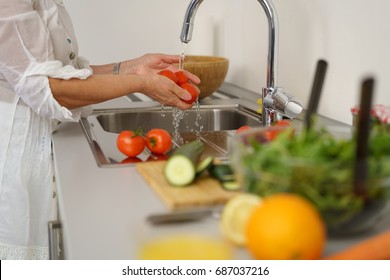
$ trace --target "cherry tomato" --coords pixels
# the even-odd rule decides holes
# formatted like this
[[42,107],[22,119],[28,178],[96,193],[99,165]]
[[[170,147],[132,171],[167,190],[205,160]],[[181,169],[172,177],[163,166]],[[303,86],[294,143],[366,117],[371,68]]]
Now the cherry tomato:
[[162,75],[170,79],[174,82],[177,83],[178,80],[177,79],[176,75],[173,71],[166,69],[164,70],[162,70],[157,73],[161,75]]
[[171,136],[167,131],[163,129],[155,128],[156,129],[152,129],[146,134],[145,138],[145,142],[146,146],[152,153],[157,154],[164,154],[168,152],[171,149],[172,145],[172,140]]
[[154,153],[150,155],[147,159],[147,161],[161,161],[168,160],[168,155],[164,154],[154,154]]
[[119,163],[124,164],[133,164],[138,163],[143,161],[140,158],[136,157],[128,157],[124,159]]
[[264,132],[264,137],[266,141],[271,141],[275,139],[278,135],[284,132],[290,128],[288,127],[292,124],[288,121],[284,121],[280,122],[280,120],[275,126],[271,127],[265,131]]
[[129,157],[134,157],[138,155],[144,150],[145,146],[145,141],[143,137],[139,134],[129,130],[123,130],[125,131],[121,131],[117,138],[117,146],[120,152],[124,154]]
[[187,83],[182,84],[179,86],[186,90],[191,94],[192,98],[189,100],[182,100],[185,102],[189,104],[191,104],[197,100],[198,96],[198,94],[196,88],[192,84],[187,82]]
[[250,126],[246,125],[240,127],[236,130],[236,134],[238,134],[251,128]]
[[265,130],[263,134],[265,142],[273,141],[277,136],[278,135],[278,131],[274,130]]
[[291,122],[290,121],[285,119],[280,119],[282,120],[278,120],[275,125],[278,126],[290,126],[291,124]]
[[179,72],[175,72],[176,78],[177,78],[177,82],[175,82],[179,85],[186,83],[190,80],[189,79],[183,71],[177,71]]

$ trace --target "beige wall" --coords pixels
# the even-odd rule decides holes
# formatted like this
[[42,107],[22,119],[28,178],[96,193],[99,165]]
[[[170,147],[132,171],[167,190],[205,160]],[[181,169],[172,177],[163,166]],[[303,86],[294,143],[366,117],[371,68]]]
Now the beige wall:
[[[390,104],[390,25],[387,18],[390,13],[390,1],[386,0],[273,0],[279,19],[279,52],[278,85],[284,87],[288,93],[298,96],[306,105],[310,90],[316,63],[319,58],[328,60],[329,66],[319,110],[321,114],[346,122],[351,123],[350,107],[357,104],[362,78],[372,74],[376,79],[375,103]],[[117,61],[151,52],[178,53],[183,49],[179,39],[182,20],[189,0],[115,0],[111,1],[97,0],[64,0],[73,19],[80,46],[81,53],[93,63],[101,63]],[[268,33],[266,17],[258,1],[248,0],[205,0],[198,10],[193,38],[186,50],[186,54],[212,54],[225,56],[230,59],[230,68],[227,80],[248,89],[260,92],[261,87],[265,85]]]

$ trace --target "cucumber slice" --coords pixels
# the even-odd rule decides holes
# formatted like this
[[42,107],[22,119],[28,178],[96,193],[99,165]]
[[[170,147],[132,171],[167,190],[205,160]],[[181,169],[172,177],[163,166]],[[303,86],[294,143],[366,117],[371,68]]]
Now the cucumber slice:
[[210,169],[213,164],[214,158],[213,156],[207,156],[207,157],[200,161],[200,162],[197,166],[196,171],[197,175],[199,175],[203,173],[205,171],[209,169]]
[[233,180],[231,181],[227,181],[221,182],[223,188],[230,191],[236,191],[241,189],[241,187],[237,180]]
[[176,150],[174,151],[173,155],[181,154],[188,157],[193,163],[196,167],[197,165],[199,160],[204,150],[204,143],[198,140],[193,141],[185,144],[181,146]]
[[215,178],[221,182],[231,181],[235,180],[235,176],[233,171],[230,165],[228,164],[217,164],[219,165],[214,165],[210,170],[210,172],[211,176]]
[[193,163],[189,158],[181,154],[177,154],[179,155],[174,155],[170,157],[165,166],[164,171],[164,175],[169,184],[176,186],[185,186],[191,184],[194,180],[196,176],[196,171],[195,167]]
[[185,186],[191,184],[195,180],[196,174],[196,166],[198,166],[198,162],[200,157],[204,150],[204,143],[196,140],[183,145],[177,149],[167,161],[164,168],[164,176],[168,183],[174,186]]

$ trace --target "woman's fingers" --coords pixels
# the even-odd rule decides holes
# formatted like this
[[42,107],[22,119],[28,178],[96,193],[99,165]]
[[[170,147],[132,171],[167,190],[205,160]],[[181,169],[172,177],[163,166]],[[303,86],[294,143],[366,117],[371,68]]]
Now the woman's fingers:
[[184,72],[190,80],[193,83],[197,85],[200,84],[201,81],[199,77],[188,71],[187,70],[183,70]]
[[[173,106],[177,107],[181,109],[186,109],[191,108],[193,104],[186,103],[186,101],[191,100],[192,97],[190,93],[181,87],[171,80],[165,77],[160,75],[156,75],[147,83],[147,87],[145,90],[145,94],[146,94],[153,99],[165,105],[169,106]],[[195,85],[194,87],[199,95],[199,90]]]
[[163,61],[169,64],[179,63],[180,61],[180,56],[178,55],[162,55],[162,57],[161,57]]

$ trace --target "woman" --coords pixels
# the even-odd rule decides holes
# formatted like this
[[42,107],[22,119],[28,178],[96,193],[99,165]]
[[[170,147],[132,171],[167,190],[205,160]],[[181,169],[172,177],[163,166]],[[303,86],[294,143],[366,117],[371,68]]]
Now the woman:
[[[193,106],[182,101],[190,99],[190,95],[166,77],[156,74],[159,70],[167,68],[177,70],[172,64],[180,61],[178,56],[150,54],[120,63],[97,66],[90,66],[88,62],[78,55],[76,39],[70,19],[61,0],[1,0],[0,5],[0,165],[0,259],[48,259],[48,250],[47,223],[54,218],[53,189],[53,170],[51,160],[51,135],[57,122],[78,122],[84,106],[137,92],[141,92],[165,105],[186,109]],[[195,76],[187,72],[192,82],[197,84],[200,80]]]

